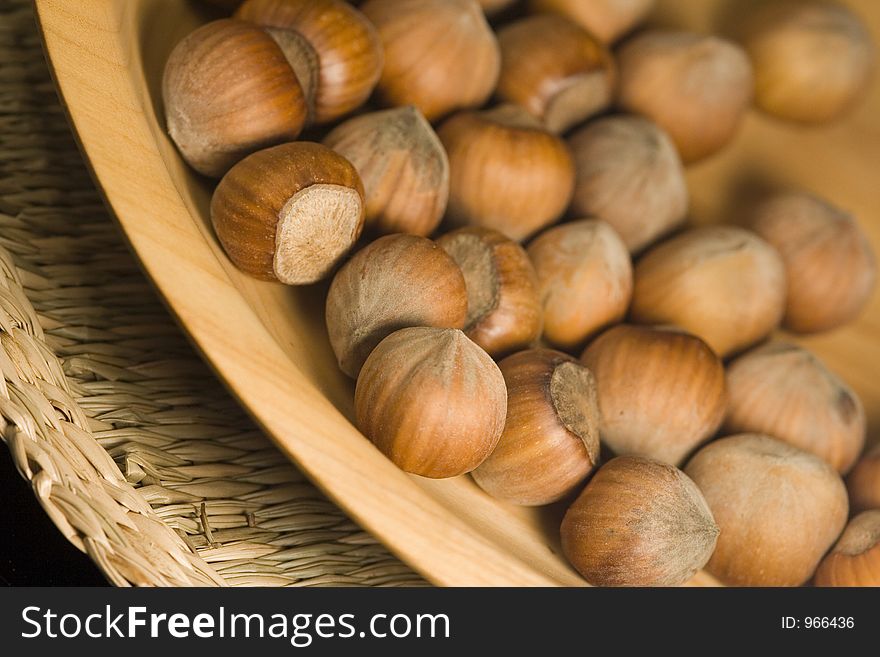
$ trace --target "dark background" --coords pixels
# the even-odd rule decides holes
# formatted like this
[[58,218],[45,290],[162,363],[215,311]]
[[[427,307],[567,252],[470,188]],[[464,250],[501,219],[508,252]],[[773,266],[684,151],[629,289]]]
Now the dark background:
[[5,445],[0,445],[0,586],[101,586],[107,584],[106,580],[90,559],[71,544],[54,525],[40,505],[28,483],[19,474]]

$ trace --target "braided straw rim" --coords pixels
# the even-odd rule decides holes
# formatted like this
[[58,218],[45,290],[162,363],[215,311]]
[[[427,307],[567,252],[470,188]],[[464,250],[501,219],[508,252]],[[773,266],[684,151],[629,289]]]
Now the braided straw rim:
[[88,554],[113,584],[170,586],[411,585],[425,582],[331,504],[252,424],[191,349],[144,278],[107,215],[75,147],[43,61],[30,4],[25,0],[10,0],[0,6],[0,164],[0,434],[22,476],[30,482],[42,508],[71,543]]

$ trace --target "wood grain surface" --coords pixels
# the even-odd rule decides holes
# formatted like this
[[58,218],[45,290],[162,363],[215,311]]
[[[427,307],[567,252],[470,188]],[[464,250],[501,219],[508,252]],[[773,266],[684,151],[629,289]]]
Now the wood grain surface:
[[[163,0],[115,0],[80,2],[37,0],[36,4],[50,62],[67,109],[99,185],[144,268],[205,358],[274,441],[336,502],[405,561],[438,585],[578,585],[584,583],[560,555],[558,533],[564,502],[542,510],[517,508],[488,498],[467,476],[441,482],[408,476],[392,465],[351,425],[353,383],[337,370],[323,324],[324,285],[295,289],[247,278],[228,263],[207,221],[211,185],[186,167],[165,133],[159,93],[163,63],[176,42],[210,15],[200,3]],[[856,213],[875,246],[880,246],[880,86],[874,83],[865,102],[843,122],[830,127],[802,129],[751,112],[736,142],[720,155],[689,170],[693,222],[743,221],[756,195],[774,187],[803,186]],[[806,341],[863,396],[872,442],[880,428],[880,299],[875,298],[861,320],[845,329]],[[732,11],[744,11],[744,1],[668,0],[660,3],[653,22],[705,30],[725,25]],[[868,21],[876,41],[880,33],[880,3],[869,0],[850,1]]]

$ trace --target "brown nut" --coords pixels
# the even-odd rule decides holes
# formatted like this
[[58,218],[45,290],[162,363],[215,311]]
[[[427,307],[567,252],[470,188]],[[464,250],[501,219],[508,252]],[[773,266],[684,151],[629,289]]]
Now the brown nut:
[[751,232],[732,226],[713,226],[689,230],[650,249],[636,264],[631,316],[635,323],[676,325],[702,338],[722,357],[741,350],[762,339],[778,326],[784,310],[786,287],[784,268],[780,255],[765,242]]
[[267,27],[296,32],[304,37],[311,49],[314,57],[311,75],[317,75],[317,84],[313,87],[314,105],[314,120],[319,123],[327,123],[355,109],[365,102],[378,82],[383,67],[383,53],[378,34],[372,24],[358,10],[342,0],[246,0],[236,11],[236,17]]
[[606,331],[589,345],[580,359],[596,376],[601,417],[600,426],[602,440],[617,454],[644,456],[677,465],[700,444],[716,432],[722,422],[726,405],[726,395],[723,365],[713,351],[697,337],[671,329],[618,325]]
[[618,102],[625,110],[647,116],[667,132],[675,144],[684,162],[689,163],[702,159],[718,151],[734,137],[751,100],[753,82],[750,62],[740,47],[724,39],[683,32],[649,30],[624,43],[619,53],[618,64],[619,75]]
[[706,501],[695,484],[680,469],[668,464],[639,457],[622,456],[613,459],[601,467],[566,513],[561,527],[562,545],[566,557],[589,583],[600,586],[675,586],[685,583],[709,560],[717,540],[718,530]]
[[492,359],[459,330],[427,327],[412,327],[396,331],[380,342],[367,359],[358,377],[355,395],[355,410],[359,429],[389,458],[404,471],[432,478],[445,478],[467,473],[479,466],[497,444],[505,423],[507,394],[503,376]]
[[502,28],[498,33],[502,59],[497,95],[501,101],[520,105],[541,121],[548,130],[555,133],[562,133],[608,106],[613,98],[614,62],[608,50],[588,32],[576,24],[558,15],[547,14],[523,18]]
[[813,453],[824,460],[841,473],[847,472],[854,464],[864,445],[866,426],[865,413],[857,395],[816,357],[808,351],[795,345],[777,342],[761,346],[744,354],[730,363],[727,374],[729,397],[728,413],[724,425],[728,433],[763,433]]
[[824,123],[842,117],[864,94],[874,67],[875,51],[868,29],[854,13],[844,6],[835,2],[809,0],[785,1],[763,3],[747,13],[748,19],[742,27],[742,41],[754,67],[755,79],[755,99],[757,106],[767,113],[784,119],[806,123]]
[[496,85],[500,68],[500,54],[497,41],[477,0],[369,0],[361,5],[361,9],[378,30],[385,52],[385,63],[378,87],[378,96],[389,105],[414,105],[432,122],[457,109],[479,107],[487,101]]
[[814,455],[769,437],[755,434],[741,434],[710,443],[694,456],[685,469],[703,493],[721,532],[714,552],[706,567],[709,573],[728,585],[749,586],[798,586],[810,578],[823,555],[839,536],[846,522],[848,509],[845,487],[836,472],[826,463]]
[[336,274],[328,292],[326,306],[326,321],[330,342],[342,371],[354,378],[375,346],[389,334],[401,328],[419,326],[446,328],[463,328],[467,311],[467,295],[464,277],[454,260],[431,240],[416,236],[396,234],[380,238],[356,253]]
[[854,517],[848,524],[841,537],[827,556],[823,559],[816,573],[814,581],[817,586],[828,587],[880,587],[880,510],[865,511]]
[[399,232],[427,236],[437,228],[446,208],[449,191],[449,166],[446,153],[434,130],[416,108],[410,106],[364,114],[345,121],[330,132],[322,142],[351,161],[360,174],[365,189],[367,226],[383,233]]
[[597,464],[599,456],[598,414],[595,381],[590,371],[568,355],[548,349],[531,349],[511,355],[500,362],[499,366],[507,386],[507,417],[504,431],[495,449],[472,474],[476,482],[492,496],[519,504],[531,506],[548,504],[564,497],[574,490]]
[[530,6],[535,10],[556,12],[577,23],[607,43],[613,42],[632,29],[647,16],[655,4],[655,0],[530,0]]
[[517,243],[492,230],[478,227],[465,227],[442,236],[436,241],[455,261],[461,269],[466,283],[468,299],[468,312],[464,330],[468,337],[496,358],[529,346],[536,342],[541,335],[542,317],[536,274],[525,250]]
[[794,332],[809,333],[833,329],[855,319],[870,299],[877,279],[877,264],[870,243],[852,216],[816,197],[806,193],[791,193],[774,196],[758,208],[752,229],[780,252],[786,269],[788,292],[783,325]]
[[847,479],[847,485],[850,497],[850,503],[854,512],[871,509],[880,509],[880,445],[876,445],[867,452],[856,464]]
[[622,320],[629,304],[633,284],[631,260],[625,246],[615,232],[604,222],[592,220],[580,220],[554,227],[539,235],[528,247],[527,251],[537,273],[543,309],[544,336],[550,343],[565,348],[580,347],[590,336],[606,326]]
[[308,142],[293,142],[262,150],[248,156],[230,169],[215,189],[211,202],[211,220],[221,245],[235,265],[246,273],[257,278],[295,285],[315,282],[327,276],[354,244],[361,233],[364,219],[363,187],[355,169],[348,161],[324,146]]
[[559,138],[543,129],[537,121],[522,108],[512,105],[503,105],[491,110],[480,112],[461,112],[448,119],[437,131],[448,153],[450,168],[450,192],[448,216],[455,225],[472,224],[494,229],[519,242],[553,222],[564,212],[570,200],[574,183],[574,165],[565,143]]
[[670,139],[658,126],[641,117],[621,115],[595,120],[571,136],[568,141],[575,163],[576,179],[571,211],[576,215],[593,216],[606,222],[619,234],[631,252],[637,252],[683,223],[688,209],[689,195],[680,158]]
[[206,24],[192,32],[175,46],[165,66],[163,80],[163,98],[168,132],[189,165],[206,176],[219,177],[246,155],[271,145],[295,139],[305,124],[308,114],[308,100],[280,44],[262,29],[241,21],[223,19]]

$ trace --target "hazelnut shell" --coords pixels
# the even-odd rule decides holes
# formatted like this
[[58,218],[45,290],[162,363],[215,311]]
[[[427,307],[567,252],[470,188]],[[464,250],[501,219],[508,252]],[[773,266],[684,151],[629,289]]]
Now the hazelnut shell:
[[655,29],[645,31],[626,42],[618,52],[618,103],[624,110],[645,115],[666,131],[676,145],[684,163],[690,163],[712,155],[733,139],[751,102],[753,81],[750,63],[744,51],[737,45],[719,37]]
[[597,463],[599,456],[598,412],[595,381],[590,371],[568,355],[548,349],[532,349],[513,354],[498,363],[507,385],[508,399],[505,429],[494,451],[472,474],[476,482],[491,495],[519,504],[533,506],[547,504],[565,497],[581,483]]
[[809,580],[823,555],[840,535],[846,522],[848,509],[845,489],[839,476],[829,465],[814,455],[769,437],[755,434],[741,434],[709,443],[692,458],[685,469],[703,493],[720,530],[716,548],[706,567],[710,574],[728,585],[749,586],[798,586]]
[[691,579],[710,558],[718,536],[718,529],[700,490],[682,471],[669,464],[638,457],[621,456],[613,459],[600,468],[566,513],[561,527],[562,547],[567,558],[589,583],[600,586],[678,586]]
[[468,297],[468,312],[464,330],[470,338],[496,358],[529,346],[536,342],[541,335],[542,321],[537,276],[525,250],[517,243],[492,230],[478,227],[464,227],[441,236],[436,242],[458,263],[464,276]]
[[727,400],[723,365],[714,352],[698,337],[672,329],[619,325],[607,330],[588,346],[580,359],[596,376],[601,419],[600,425],[602,439],[616,454],[643,456],[678,465],[699,445],[715,433],[723,420]]
[[434,130],[416,108],[409,106],[363,114],[341,123],[324,138],[323,143],[348,159],[358,171],[365,187],[367,226],[381,233],[399,232],[427,236],[436,229],[446,209],[449,191],[449,165],[446,153]]
[[724,357],[747,347],[767,336],[781,321],[785,306],[786,286],[784,266],[778,252],[752,232],[733,226],[709,226],[686,231],[648,250],[637,262],[634,273],[634,287],[630,317],[636,323],[677,326],[705,340],[715,352]]
[[251,153],[271,145],[296,139],[308,116],[308,104],[302,88],[279,45],[264,30],[242,21],[223,19],[205,24],[188,35],[174,47],[165,66],[162,85],[167,130],[184,158],[197,171],[205,176],[220,177],[236,162]]
[[876,51],[869,32],[859,17],[841,3],[810,0],[778,0],[771,3],[765,3],[746,13],[747,19],[740,29],[743,44],[753,64],[755,73],[755,103],[761,109],[772,116],[807,124],[817,124],[833,121],[843,116],[863,97],[875,65]]
[[615,232],[604,222],[593,220],[579,220],[557,226],[547,230],[529,244],[527,251],[537,274],[543,307],[544,337],[550,343],[567,349],[580,347],[590,336],[610,324],[616,323],[624,318],[631,297],[633,281],[631,260],[624,244]]
[[354,167],[342,157],[322,145],[308,142],[291,142],[256,152],[235,165],[222,179],[215,190],[211,202],[211,220],[223,248],[237,267],[254,277],[291,284],[311,283],[326,277],[354,244],[361,233],[364,219],[363,187]]
[[551,11],[559,13],[585,28],[606,43],[611,43],[631,30],[646,18],[655,4],[655,0],[530,0],[529,6],[535,11]]
[[849,523],[838,541],[819,566],[814,579],[815,585],[826,587],[880,587],[880,509],[864,512],[854,517]]
[[880,509],[880,445],[875,445],[872,449],[868,450],[856,464],[847,478],[847,485],[850,497],[850,503],[855,512],[872,509]]
[[678,226],[684,221],[689,206],[689,195],[681,161],[674,145],[664,131],[648,120],[637,116],[618,115],[593,121],[569,137],[568,143],[575,162],[576,180],[570,212],[580,216],[593,216],[606,222],[617,232],[631,252],[638,252]]
[[551,13],[524,18],[503,27],[497,32],[503,60],[496,95],[501,101],[519,104],[541,121],[551,133],[562,133],[607,107],[613,99],[614,80],[615,76],[613,59],[605,47],[587,31],[563,17]]
[[378,98],[388,105],[414,105],[432,122],[455,110],[481,106],[488,100],[496,85],[500,68],[500,53],[497,41],[477,0],[368,0],[359,7],[377,28],[385,53],[385,63],[378,86]]
[[377,83],[383,67],[383,53],[378,34],[372,24],[356,8],[341,0],[246,0],[236,11],[236,17],[264,26],[294,30],[303,36],[315,51],[318,61],[318,83],[315,95],[315,120],[319,123],[327,123],[357,108],[367,100]]
[[801,333],[811,333],[837,328],[855,319],[868,302],[876,284],[877,263],[869,241],[852,216],[816,197],[805,193],[778,194],[758,207],[753,225],[755,232],[780,252],[785,267],[788,291],[783,325],[790,330]]
[[806,349],[788,343],[774,342],[755,348],[729,363],[727,374],[729,397],[728,410],[724,425],[727,433],[763,433],[815,454],[841,473],[848,472],[855,462],[865,442],[866,420],[862,403],[852,389]]
[[497,230],[514,240],[523,240],[558,219],[568,206],[573,189],[575,172],[572,158],[564,141],[547,131],[524,109],[513,105],[502,105],[490,110],[481,112],[467,111],[458,113],[443,123],[438,132],[448,154],[450,166],[450,192],[448,215],[453,225],[477,225]]
[[354,378],[375,346],[392,332],[407,327],[463,328],[467,311],[467,295],[464,277],[456,262],[432,240],[417,236],[397,234],[379,238],[355,254],[336,274],[328,292],[325,315],[330,342],[342,371]]
[[427,327],[412,327],[396,331],[380,342],[367,359],[359,375],[355,395],[355,409],[358,427],[385,455],[406,472],[432,478],[446,478],[466,473],[479,466],[496,445],[504,427],[507,397],[503,376],[492,359],[459,330]]

